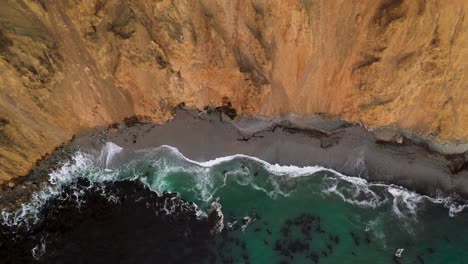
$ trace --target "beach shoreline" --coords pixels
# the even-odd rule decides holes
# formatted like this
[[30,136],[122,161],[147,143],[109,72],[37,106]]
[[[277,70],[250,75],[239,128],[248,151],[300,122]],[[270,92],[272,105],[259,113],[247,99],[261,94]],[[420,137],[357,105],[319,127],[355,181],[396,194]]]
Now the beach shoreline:
[[75,136],[72,140],[38,163],[29,175],[15,179],[13,186],[3,185],[0,194],[0,203],[3,209],[15,208],[28,200],[32,193],[48,185],[48,174],[72,158],[74,152],[78,150],[86,152],[99,151],[106,142],[112,142],[127,150],[135,150],[158,147],[164,145],[175,147],[189,159],[201,162],[221,157],[242,154],[258,158],[272,164],[302,166],[320,166],[332,169],[349,176],[360,177],[372,182],[380,182],[402,186],[412,191],[429,196],[452,195],[468,198],[468,170],[465,157],[467,153],[446,155],[409,138],[397,130],[389,129],[370,132],[361,126],[336,119],[328,119],[317,116],[304,118],[293,115],[281,118],[241,117],[233,119],[214,109],[202,111],[178,106],[173,119],[162,125],[142,122],[136,118],[128,119],[123,124],[113,124],[106,128],[98,128]]

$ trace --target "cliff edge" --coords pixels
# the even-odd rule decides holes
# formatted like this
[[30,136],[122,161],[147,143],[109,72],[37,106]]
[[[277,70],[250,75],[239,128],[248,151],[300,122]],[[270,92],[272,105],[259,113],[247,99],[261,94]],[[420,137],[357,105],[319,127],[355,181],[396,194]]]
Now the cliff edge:
[[459,144],[468,142],[468,80],[467,1],[405,0],[354,1],[286,0],[278,1],[256,0],[138,0],[126,1],[108,0],[64,1],[42,0],[0,1],[0,183],[28,173],[36,161],[78,132],[120,121],[126,117],[133,116],[161,123],[171,119],[174,107],[182,102],[191,107],[217,106],[228,103],[242,115],[280,116],[289,113],[304,115],[323,114],[362,124],[370,129],[388,125],[397,126],[438,141]]

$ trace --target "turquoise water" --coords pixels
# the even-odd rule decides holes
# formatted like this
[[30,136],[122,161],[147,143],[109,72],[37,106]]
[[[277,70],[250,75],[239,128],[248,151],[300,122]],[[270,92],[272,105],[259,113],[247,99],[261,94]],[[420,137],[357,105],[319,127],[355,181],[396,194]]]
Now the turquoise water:
[[[212,246],[216,256],[216,262],[247,263],[468,263],[468,215],[461,210],[465,207],[451,198],[431,198],[414,193],[399,187],[376,183],[369,183],[362,179],[342,175],[337,172],[321,167],[301,167],[271,165],[256,158],[238,155],[201,163],[187,159],[175,149],[167,146],[156,149],[143,150],[128,155],[118,146],[108,143],[101,153],[77,155],[75,162],[52,174],[51,179],[59,188],[76,178],[83,177],[95,182],[128,180],[141,181],[152,190],[159,193],[166,191],[178,193],[182,199],[193,202],[198,206],[200,218],[212,210],[217,210],[222,218],[214,232]],[[29,208],[38,207],[45,196],[43,192]],[[4,217],[10,223],[14,216]],[[49,195],[54,195],[55,190],[47,190]]]

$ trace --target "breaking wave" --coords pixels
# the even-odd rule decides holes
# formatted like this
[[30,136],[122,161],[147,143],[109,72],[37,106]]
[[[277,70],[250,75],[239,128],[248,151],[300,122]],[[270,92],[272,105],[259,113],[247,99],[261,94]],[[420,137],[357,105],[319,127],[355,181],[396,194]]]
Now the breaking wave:
[[[448,210],[449,216],[454,217],[465,209],[468,204],[455,196],[446,196],[432,197],[421,195],[398,186],[379,183],[371,183],[362,178],[346,176],[334,170],[318,166],[301,167],[272,164],[257,158],[239,154],[201,162],[188,159],[174,147],[164,145],[159,147],[134,151],[125,149],[111,142],[107,142],[100,151],[77,152],[71,160],[49,175],[49,186],[33,194],[30,202],[22,205],[16,212],[2,211],[1,224],[8,226],[22,225],[28,227],[39,222],[39,211],[52,198],[74,201],[78,207],[81,206],[84,191],[78,188],[64,196],[62,190],[83,177],[91,182],[90,188],[98,188],[102,196],[112,202],[117,203],[119,198],[107,193],[99,184],[108,182],[128,180],[141,182],[156,193],[173,192],[180,194],[183,198],[194,202],[199,208],[198,217],[206,216],[207,210],[217,209],[222,219],[221,205],[217,201],[219,191],[233,181],[242,186],[249,186],[268,195],[272,199],[286,197],[302,188],[311,188],[311,192],[327,197],[338,198],[351,205],[363,208],[387,208],[400,218],[417,218],[418,210],[428,204],[445,206]],[[38,246],[35,250],[35,254],[40,254],[42,247]],[[218,227],[219,231],[225,227],[222,222]]]

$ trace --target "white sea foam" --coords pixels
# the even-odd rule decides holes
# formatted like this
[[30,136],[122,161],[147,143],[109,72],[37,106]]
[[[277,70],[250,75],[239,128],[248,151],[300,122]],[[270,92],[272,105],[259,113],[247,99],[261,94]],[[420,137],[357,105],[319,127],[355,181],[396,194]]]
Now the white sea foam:
[[218,219],[213,229],[213,233],[221,233],[224,228],[224,215],[222,211],[222,205],[217,201],[216,201],[212,203],[212,211],[216,212]]
[[256,162],[260,164],[269,172],[278,176],[283,176],[296,177],[310,175],[314,174],[320,171],[329,171],[335,173],[339,173],[333,170],[329,169],[319,166],[312,166],[300,167],[292,165],[287,165],[271,164],[265,161],[255,157],[247,156],[249,155],[238,154],[230,156],[222,157],[207,161],[201,162],[195,161],[185,157],[175,147],[164,145],[159,148],[166,148],[170,149],[184,159],[189,162],[203,167],[212,167],[238,159],[247,159]]
[[343,176],[345,175],[335,174],[339,177],[334,176],[325,178],[325,184],[326,188],[322,191],[325,193],[338,195],[342,200],[348,203],[358,206],[368,208],[376,208],[381,206],[388,201],[387,197],[379,194],[370,188],[371,185],[364,179],[355,177]]
[[379,215],[374,219],[370,220],[367,224],[370,230],[377,239],[377,242],[382,244],[383,248],[387,248],[387,241],[385,233],[383,230],[384,224],[383,224],[385,217],[381,215]]
[[405,217],[409,214],[414,217],[417,213],[418,206],[424,198],[424,196],[418,194],[404,189],[391,186],[386,190],[394,196],[393,202],[392,209],[395,214],[400,217]]
[[248,226],[253,220],[251,217],[247,216],[246,216],[242,219],[243,225],[241,226],[241,230],[243,233]]
[[[337,196],[347,203],[366,208],[376,208],[393,201],[392,210],[400,217],[416,215],[417,210],[422,201],[429,201],[437,204],[441,204],[449,209],[449,215],[454,216],[461,212],[468,204],[459,204],[454,197],[441,197],[433,198],[421,195],[396,186],[368,182],[362,178],[346,176],[334,170],[318,166],[312,166],[300,167],[292,165],[287,166],[276,164],[271,164],[261,159],[240,154],[215,159],[201,162],[189,159],[182,155],[176,148],[166,145],[156,148],[140,150],[135,152],[137,159],[151,158],[153,169],[157,169],[157,177],[149,177],[135,167],[138,162],[137,160],[122,162],[118,159],[125,150],[112,142],[107,142],[99,153],[77,152],[71,162],[66,163],[59,169],[49,175],[49,186],[33,194],[31,201],[15,212],[2,211],[2,224],[13,226],[22,223],[29,225],[38,222],[38,214],[47,200],[62,193],[62,188],[80,177],[85,177],[92,182],[103,182],[127,179],[132,180],[139,180],[156,192],[171,191],[170,182],[164,179],[175,172],[184,172],[190,175],[194,175],[195,184],[190,188],[198,199],[207,202],[213,202],[218,189],[225,187],[227,178],[236,177],[236,181],[240,184],[247,184],[258,190],[262,191],[274,198],[278,195],[287,196],[290,192],[283,190],[281,179],[285,177],[302,177],[315,175],[319,172],[329,172],[323,179],[322,183],[324,186],[323,193]],[[217,179],[214,175],[213,170],[221,165],[237,160],[241,161],[247,160],[262,167],[270,174],[275,176],[268,177],[271,190],[257,184],[250,175],[249,168],[243,165],[226,173],[223,179]],[[77,190],[72,195],[64,198],[76,201],[79,207],[83,191]],[[133,170],[133,175],[129,174],[122,179],[121,170]],[[109,196],[109,201],[118,202],[118,198]],[[205,216],[205,212],[199,212],[199,216]],[[104,189],[102,189],[102,195],[107,197]],[[218,184],[216,180],[225,181]]]
[[394,196],[394,200],[392,208],[396,215],[401,217],[405,217],[404,211],[408,211],[410,215],[416,216],[418,210],[421,204],[425,201],[430,202],[434,204],[439,204],[443,206],[448,209],[450,217],[454,217],[461,213],[464,209],[468,207],[468,203],[464,202],[460,204],[460,199],[455,195],[445,196],[439,195],[436,197],[431,197],[426,195],[422,195],[408,190],[400,186],[388,185],[387,188],[387,191]]
[[34,247],[31,251],[33,258],[37,259],[36,260],[40,259],[40,257],[44,256],[46,252],[46,241],[44,237],[40,239],[40,243]]
[[110,142],[106,142],[101,151],[98,159],[104,166],[104,170],[109,170],[112,161],[118,154],[122,152],[123,148],[114,143]]
[[[82,171],[86,171],[92,163],[91,155],[79,152],[77,152],[72,161],[66,163],[59,169],[49,175],[49,181],[51,185],[37,192],[33,193],[29,203],[23,204],[21,206],[17,211],[13,212],[2,211],[2,224],[9,226],[16,226],[20,224],[24,224],[28,227],[32,224],[39,222],[38,214],[43,206],[50,198],[61,194],[62,188],[72,181],[72,179],[77,172]],[[66,197],[63,199],[72,199],[72,197]]]

